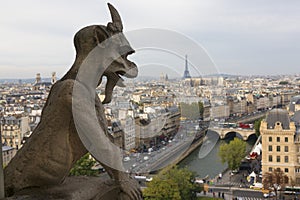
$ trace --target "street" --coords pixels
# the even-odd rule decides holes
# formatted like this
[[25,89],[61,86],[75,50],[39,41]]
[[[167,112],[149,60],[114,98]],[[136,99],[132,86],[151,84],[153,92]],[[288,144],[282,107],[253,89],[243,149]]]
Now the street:
[[[187,134],[187,127],[193,127],[199,123],[195,122],[193,123],[184,124],[182,130],[177,133],[173,140],[169,141],[163,146],[159,149],[155,151],[148,152],[142,153],[133,153],[125,157],[130,157],[125,161],[123,160],[124,167],[129,173],[138,174],[150,173],[152,171],[156,171],[166,166],[171,163],[175,160],[190,147],[191,144],[194,139],[194,134]],[[190,133],[193,130],[189,130]]]

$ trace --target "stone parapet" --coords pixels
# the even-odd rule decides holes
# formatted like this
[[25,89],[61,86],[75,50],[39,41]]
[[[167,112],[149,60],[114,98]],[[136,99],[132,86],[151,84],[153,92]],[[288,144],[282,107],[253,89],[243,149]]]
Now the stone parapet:
[[91,177],[82,176],[78,177],[69,177],[60,185],[48,187],[36,188],[31,188],[23,190],[15,194],[14,196],[3,199],[5,200],[65,200],[118,200],[121,192],[119,187],[115,184],[113,180],[109,179],[109,177],[105,178],[101,177]]

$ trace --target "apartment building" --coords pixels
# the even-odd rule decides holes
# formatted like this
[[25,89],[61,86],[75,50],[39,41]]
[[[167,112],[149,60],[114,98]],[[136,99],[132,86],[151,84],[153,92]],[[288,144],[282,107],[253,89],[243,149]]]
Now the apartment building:
[[262,173],[271,172],[275,169],[280,168],[287,176],[285,182],[288,186],[293,184],[300,185],[300,144],[299,131],[296,130],[296,126],[294,122],[290,120],[287,110],[279,109],[272,109],[267,115],[266,119],[262,121],[260,129],[261,134],[262,138]]
[[22,146],[23,142],[23,138],[30,132],[29,122],[29,118],[28,117],[14,116],[6,116],[1,119],[2,121],[1,129],[2,137],[2,143],[13,148],[18,149]]

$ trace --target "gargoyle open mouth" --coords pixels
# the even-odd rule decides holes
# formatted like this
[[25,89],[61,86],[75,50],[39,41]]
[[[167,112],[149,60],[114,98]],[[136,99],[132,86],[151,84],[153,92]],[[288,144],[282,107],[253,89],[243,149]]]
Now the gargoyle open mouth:
[[109,70],[105,71],[104,75],[107,77],[107,83],[105,89],[105,98],[103,102],[101,102],[105,104],[110,102],[112,98],[112,94],[113,90],[116,85],[120,87],[125,87],[124,80],[121,76],[128,78],[134,78],[138,75],[138,71],[137,67],[135,63],[127,59],[127,56],[134,53],[134,50],[131,50],[121,56],[114,61],[111,66],[108,66]]
[[[116,84],[121,87],[125,87],[124,82],[123,84],[124,79],[121,76],[128,78],[134,78],[137,76],[138,72],[137,67],[135,63],[127,59],[127,57],[135,52],[134,50],[131,50],[126,53],[120,56],[116,61],[118,64],[118,65],[122,66],[120,70],[115,71],[114,76],[117,76],[117,82]],[[130,47],[129,47],[130,49],[132,48]]]

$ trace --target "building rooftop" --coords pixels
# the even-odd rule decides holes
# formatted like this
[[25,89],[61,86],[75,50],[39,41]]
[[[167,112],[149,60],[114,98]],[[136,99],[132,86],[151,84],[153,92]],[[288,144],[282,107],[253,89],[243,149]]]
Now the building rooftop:
[[292,97],[289,105],[289,109],[291,112],[295,112],[295,106],[296,104],[300,104],[300,95],[299,95]]
[[14,149],[13,147],[7,146],[2,146],[2,152],[8,151]]
[[299,124],[300,126],[300,111],[296,111],[292,118],[291,118],[293,122],[294,120],[295,124]]
[[290,121],[289,116],[287,110],[279,109],[273,109],[268,113],[266,118],[267,126],[268,129],[274,129],[276,123],[279,122],[281,123],[282,127],[282,129],[290,129]]

